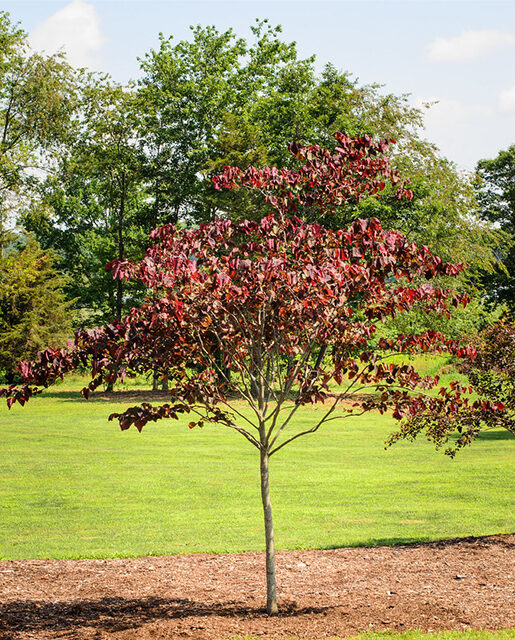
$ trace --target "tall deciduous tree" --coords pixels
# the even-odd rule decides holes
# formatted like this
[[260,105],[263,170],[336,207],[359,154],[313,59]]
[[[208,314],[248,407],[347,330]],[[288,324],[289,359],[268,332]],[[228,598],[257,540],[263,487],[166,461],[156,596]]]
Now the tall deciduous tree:
[[139,85],[144,115],[141,136],[149,153],[148,178],[153,185],[153,200],[156,220],[164,222],[188,219],[198,222],[223,214],[233,219],[260,218],[268,213],[251,194],[213,193],[209,180],[227,165],[290,168],[294,162],[286,146],[292,141],[334,146],[333,134],[340,129],[353,136],[364,135],[397,139],[403,148],[430,148],[420,140],[416,131],[422,124],[422,112],[409,105],[408,96],[383,95],[379,85],[361,85],[348,73],[342,73],[329,63],[319,76],[315,70],[315,58],[299,59],[295,44],[281,41],[279,27],[271,28],[266,21],[254,25],[252,43],[236,37],[232,30],[222,33],[211,27],[193,29],[191,41],[173,42],[162,37],[159,49],[146,55],[142,62],[143,77]]
[[142,156],[137,135],[137,102],[133,88],[116,85],[106,80],[92,82],[83,90],[80,122],[76,123],[75,130],[54,174],[43,185],[42,206],[28,211],[24,218],[25,227],[36,233],[42,245],[56,251],[60,259],[59,266],[71,279],[67,290],[90,323],[102,322],[110,318],[120,319],[133,303],[132,291],[125,291],[122,281],[114,282],[105,269],[105,264],[111,260],[142,255],[149,226],[145,218],[145,185],[143,177]]
[[145,116],[142,126],[142,133],[149,156],[148,178],[153,187],[153,200],[156,219],[162,222],[177,222],[179,218],[189,217],[196,221],[212,219],[217,212],[216,204],[209,197],[211,186],[207,171],[220,152],[217,140],[229,118],[238,118],[245,113],[247,106],[262,93],[267,93],[270,85],[285,66],[299,64],[294,44],[284,44],[279,38],[280,28],[271,29],[265,21],[257,24],[253,29],[256,42],[250,46],[243,38],[237,38],[232,30],[221,33],[214,27],[192,27],[192,39],[173,45],[172,38],[161,37],[159,50],[148,53],[142,61],[143,78],[140,83],[140,96]]
[[500,152],[496,158],[480,160],[477,166],[477,171],[479,179],[477,183],[477,196],[483,218],[498,225],[506,234],[506,241],[504,246],[499,250],[499,254],[506,268],[506,272],[499,269],[496,273],[484,275],[485,286],[492,300],[506,303],[511,309],[515,311],[515,145],[511,145],[507,150]]
[[70,119],[76,104],[76,90],[78,76],[59,55],[47,57],[31,52],[27,43],[27,36],[18,26],[13,24],[6,12],[0,12],[0,251],[8,242],[6,235],[15,222],[24,201],[30,198],[33,185],[42,171],[48,170],[49,162],[48,152],[61,145],[68,135]]
[[480,220],[471,181],[451,163],[440,157],[436,148],[421,137],[424,111],[411,106],[407,95],[385,94],[379,84],[362,85],[347,72],[340,72],[330,63],[317,75],[313,58],[299,59],[295,44],[281,42],[279,28],[271,28],[265,21],[253,27],[254,42],[238,39],[231,30],[221,33],[212,27],[194,29],[191,40],[177,43],[163,37],[159,49],[151,52],[143,59],[140,92],[144,115],[141,134],[149,154],[147,179],[152,186],[152,206],[156,223],[188,219],[198,223],[221,214],[234,220],[259,219],[269,212],[255,191],[212,191],[209,178],[223,171],[224,166],[295,168],[295,159],[288,151],[288,144],[294,140],[302,144],[317,144],[334,149],[334,132],[340,130],[351,136],[393,139],[398,143],[391,151],[394,166],[410,179],[414,198],[410,201],[399,201],[392,189],[384,191],[380,200],[374,197],[357,202],[346,201],[323,214],[317,210],[317,221],[334,228],[344,226],[361,217],[378,217],[386,227],[399,230],[415,241],[427,245],[446,259],[464,260],[474,268],[482,265],[490,269],[497,263],[494,252],[498,239],[491,226]]
[[[407,96],[384,95],[379,85],[361,85],[349,75],[328,64],[320,74],[315,73],[314,58],[299,59],[295,44],[282,42],[279,28],[271,28],[266,21],[254,25],[251,43],[236,37],[232,31],[220,32],[212,27],[194,27],[190,40],[176,43],[162,36],[159,48],[148,53],[141,62],[143,75],[136,92],[86,78],[81,87],[83,99],[75,127],[69,127],[68,147],[61,152],[58,175],[48,182],[44,206],[34,207],[24,221],[44,246],[56,249],[62,267],[76,283],[68,290],[94,322],[102,321],[128,307],[133,299],[107,278],[102,264],[123,252],[135,257],[144,243],[142,231],[170,221],[199,223],[221,214],[234,220],[259,219],[270,211],[256,191],[212,190],[211,178],[226,166],[294,168],[296,161],[286,146],[292,140],[334,148],[333,133],[340,128],[352,135],[393,138],[398,142],[391,152],[393,162],[410,180],[413,200],[397,200],[395,187],[356,202],[352,198],[325,212],[316,211],[317,221],[337,229],[361,217],[378,217],[387,228],[394,228],[446,258],[466,261],[473,267],[495,263],[495,235],[486,223],[478,222],[475,200],[469,181],[419,136],[424,113],[410,106]],[[121,190],[117,180],[125,175],[125,186]]]
[[[235,430],[258,451],[266,549],[267,612],[277,614],[274,534],[270,490],[270,458],[300,437],[312,434],[328,422],[377,409],[381,412],[391,410],[398,421],[424,411],[428,437],[439,443],[446,440],[469,404],[460,385],[442,389],[437,397],[427,392],[438,384],[438,378],[421,377],[412,366],[389,360],[393,354],[432,350],[460,355],[473,352],[435,331],[379,339],[376,328],[388,318],[419,304],[445,315],[448,303],[465,304],[467,298],[432,286],[428,281],[439,275],[456,276],[464,267],[443,262],[425,247],[419,248],[397,232],[385,231],[377,219],[355,221],[347,230],[333,230],[292,217],[270,215],[259,221],[233,222],[221,219],[187,230],[168,223],[152,232],[153,245],[141,262],[117,261],[112,265],[115,276],[140,281],[151,293],[146,302],[118,323],[91,330],[78,330],[69,349],[43,351],[36,362],[21,363],[25,385],[1,390],[9,405],[25,402],[71,370],[88,365],[93,380],[82,391],[85,398],[101,384],[156,369],[170,380],[172,401],[155,407],[147,402],[110,417],[118,419],[122,430],[134,425],[139,430],[150,421],[190,414],[190,429],[210,422]],[[386,143],[340,137],[337,158],[320,150],[319,163],[305,180],[306,193],[324,205],[328,197],[347,198],[382,190],[383,177],[397,183],[400,197],[409,196],[383,158],[373,158]],[[323,411],[308,429],[295,424],[294,417],[300,406],[323,402]],[[285,197],[297,205],[299,200],[292,183],[285,186]],[[276,172],[263,170],[256,179],[280,180]],[[243,412],[237,399],[246,401],[250,412]]]

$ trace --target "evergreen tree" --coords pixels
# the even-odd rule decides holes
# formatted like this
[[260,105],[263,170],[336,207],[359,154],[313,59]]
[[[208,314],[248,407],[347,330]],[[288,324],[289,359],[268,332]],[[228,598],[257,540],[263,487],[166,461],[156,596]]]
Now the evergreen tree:
[[71,334],[70,302],[66,301],[63,292],[65,279],[55,271],[51,254],[43,252],[35,239],[29,236],[24,247],[12,250],[0,259],[0,371],[8,383],[16,382],[17,375],[17,366],[20,361],[34,358],[44,346],[61,347]]

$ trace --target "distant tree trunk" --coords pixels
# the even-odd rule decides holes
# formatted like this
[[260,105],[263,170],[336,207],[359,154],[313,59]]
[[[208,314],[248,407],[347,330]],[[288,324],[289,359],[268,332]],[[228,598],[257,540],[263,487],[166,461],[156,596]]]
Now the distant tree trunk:
[[[272,508],[270,496],[269,475],[269,453],[264,447],[260,452],[260,465],[261,493],[264,517],[266,550],[266,576],[267,598],[267,613],[275,616],[278,612],[277,599],[275,557],[274,532],[273,527]],[[265,437],[265,429],[263,424],[261,435],[262,445]]]
[[155,368],[153,372],[153,376],[152,391],[155,392],[159,391],[159,383],[161,380],[161,391],[169,391],[169,386],[168,377],[166,376],[160,377],[159,371]]
[[159,389],[159,374],[156,368],[153,372],[152,387],[152,391],[156,393]]
[[[125,172],[123,172],[121,177],[120,194],[120,204],[118,210],[118,227],[117,232],[118,254],[118,259],[123,260],[125,254],[124,249],[123,229],[125,210],[126,182]],[[123,280],[117,277],[116,313],[116,321],[121,323],[123,306]]]
[[220,384],[224,384],[230,381],[231,372],[230,367],[224,364],[223,355],[222,350],[215,350],[214,355],[217,365],[216,370],[216,374]]
[[[123,260],[125,254],[124,249],[123,229],[125,210],[126,180],[125,171],[122,175],[120,187],[120,204],[118,208],[117,223],[117,243],[118,247],[117,256],[119,260]],[[120,323],[122,319],[123,301],[123,280],[117,277],[116,286],[115,309],[116,322]],[[111,382],[107,384],[106,392],[110,393],[114,391],[114,386]]]

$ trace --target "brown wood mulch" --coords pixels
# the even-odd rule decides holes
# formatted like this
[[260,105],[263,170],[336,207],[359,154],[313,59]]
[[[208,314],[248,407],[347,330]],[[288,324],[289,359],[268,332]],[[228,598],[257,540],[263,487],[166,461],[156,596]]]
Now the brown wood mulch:
[[323,638],[348,635],[367,630],[426,630],[481,628],[492,629],[515,627],[515,535],[492,536],[394,547],[356,548],[279,552],[277,556],[280,615],[271,619],[263,612],[264,592],[263,554],[198,555],[102,560],[35,560],[0,562],[0,636],[1,640],[54,639],[152,640],[191,638],[206,640],[252,635],[274,639],[297,637]]

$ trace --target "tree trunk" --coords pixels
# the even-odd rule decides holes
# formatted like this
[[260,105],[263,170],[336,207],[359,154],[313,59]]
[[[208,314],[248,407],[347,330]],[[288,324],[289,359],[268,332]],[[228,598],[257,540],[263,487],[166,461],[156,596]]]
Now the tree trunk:
[[261,485],[261,492],[264,515],[266,550],[266,574],[267,596],[267,613],[275,616],[278,612],[276,588],[275,551],[271,500],[270,499],[269,476],[269,458],[267,450],[261,450],[261,463],[260,467]]
[[[125,251],[123,233],[123,229],[125,212],[126,180],[125,171],[122,175],[120,191],[120,204],[118,210],[118,226],[117,233],[118,255],[118,260],[123,260],[125,256]],[[123,300],[123,282],[122,278],[117,278],[116,307],[116,320],[119,324],[122,318]]]

